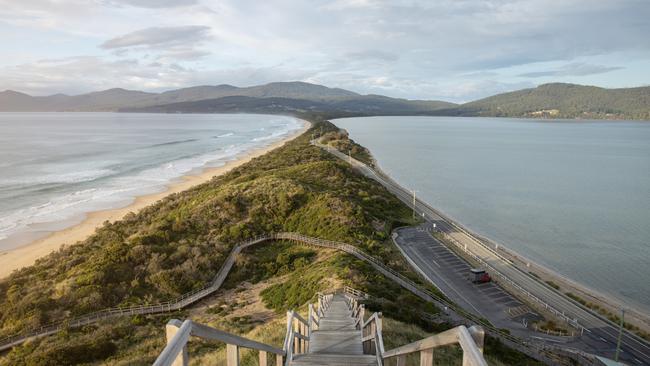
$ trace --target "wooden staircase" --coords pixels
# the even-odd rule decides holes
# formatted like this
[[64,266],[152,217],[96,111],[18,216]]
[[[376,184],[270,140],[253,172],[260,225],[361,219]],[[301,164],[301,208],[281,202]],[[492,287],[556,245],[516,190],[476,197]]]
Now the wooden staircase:
[[258,351],[259,365],[268,366],[269,362],[279,366],[337,365],[368,366],[372,365],[383,366],[387,360],[395,358],[397,366],[406,366],[406,357],[410,354],[420,354],[420,366],[432,366],[434,361],[433,356],[433,349],[443,346],[457,344],[462,348],[463,354],[462,366],[487,366],[482,354],[484,335],[482,328],[475,326],[468,328],[462,325],[432,336],[388,351],[384,350],[382,334],[382,313],[374,313],[366,319],[363,301],[369,298],[367,294],[351,288],[347,287],[329,294],[318,294],[318,304],[308,304],[307,320],[293,310],[287,312],[287,329],[284,343],[281,349],[196,323],[188,319],[183,322],[173,319],[168,322],[166,329],[167,345],[155,361],[153,366],[187,366],[189,362],[187,343],[191,336],[226,343],[226,366],[239,366],[240,362],[239,352],[242,347]]
[[333,297],[328,308],[319,320],[318,329],[313,331],[310,336],[310,341],[307,353],[294,356],[291,365],[301,366],[316,365],[377,365],[376,355],[363,355],[362,332],[357,328],[358,322],[353,317],[352,308],[350,310],[343,294],[337,293]]

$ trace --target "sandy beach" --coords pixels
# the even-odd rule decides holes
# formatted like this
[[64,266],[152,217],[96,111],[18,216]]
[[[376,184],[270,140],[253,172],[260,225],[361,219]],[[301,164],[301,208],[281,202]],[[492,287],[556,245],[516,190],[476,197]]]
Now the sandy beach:
[[122,219],[128,213],[135,212],[156,202],[168,195],[186,190],[194,186],[208,181],[212,178],[225,173],[284,144],[305,132],[310,126],[310,122],[302,121],[304,124],[302,128],[287,136],[283,139],[267,146],[249,151],[239,156],[234,160],[226,162],[224,166],[205,169],[197,175],[189,175],[182,177],[180,181],[168,185],[165,191],[137,197],[132,203],[124,207],[87,213],[85,218],[81,223],[62,230],[53,232],[45,237],[14,249],[0,252],[0,278],[4,278],[16,270],[33,264],[37,259],[45,256],[57,250],[63,246],[73,244],[85,239],[94,233],[97,227],[101,226],[106,220],[111,222]]

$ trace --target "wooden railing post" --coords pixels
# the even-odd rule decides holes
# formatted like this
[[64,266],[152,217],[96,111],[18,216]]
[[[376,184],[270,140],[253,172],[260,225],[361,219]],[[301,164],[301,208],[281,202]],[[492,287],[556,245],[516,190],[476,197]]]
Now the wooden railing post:
[[308,333],[307,335],[310,339],[311,341],[311,334],[313,326],[313,312],[314,314],[313,308],[313,304],[311,303],[309,303],[308,308],[308,317],[307,322],[308,320]]
[[474,340],[481,354],[483,354],[484,348],[484,341],[485,333],[482,327],[475,326],[471,326],[468,330],[470,334]]
[[396,357],[396,366],[406,366],[406,355],[401,355]]
[[[432,366],[433,364],[433,350],[434,349],[430,348],[429,349],[421,350],[420,353],[420,366]],[[463,361],[463,366],[465,366],[465,364]],[[465,359],[465,356],[462,358]]]
[[239,366],[239,347],[235,345],[229,344],[227,344],[226,349],[227,366]]
[[361,309],[359,311],[359,322],[360,326],[363,326],[363,317],[364,317],[366,312],[366,308],[365,305],[361,305]]
[[268,363],[267,358],[267,352],[265,351],[260,350],[259,353],[259,366],[267,366]]
[[[175,319],[171,319],[166,325],[166,340],[167,344],[169,344],[182,325],[182,321]],[[189,358],[188,353],[187,346],[184,346],[182,351],[178,354],[177,358],[173,362],[172,366],[187,366],[189,363]]]
[[294,354],[299,354],[300,350],[301,338],[295,336],[295,334],[299,334],[299,325],[297,324],[297,320],[296,320],[292,318],[292,327],[294,334]]
[[283,356],[278,354],[276,356],[276,366],[283,366]]
[[[303,339],[301,339],[301,343],[300,352],[304,354],[305,352],[306,354],[307,342],[307,341]],[[306,335],[306,325],[303,323],[299,321],[300,336],[301,335]]]
[[377,315],[377,330],[382,333],[383,327],[382,312],[378,312]]

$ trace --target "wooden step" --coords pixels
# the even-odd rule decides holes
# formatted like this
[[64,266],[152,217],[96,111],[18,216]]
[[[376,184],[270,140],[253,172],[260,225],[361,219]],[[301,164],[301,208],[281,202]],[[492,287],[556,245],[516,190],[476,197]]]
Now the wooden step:
[[360,331],[317,331],[312,333],[311,342],[309,346],[309,353],[320,353],[350,355],[359,355],[363,354]]
[[322,365],[339,365],[362,366],[366,366],[377,365],[376,355],[351,355],[329,354],[306,354],[302,355],[296,355],[290,365],[299,366]]

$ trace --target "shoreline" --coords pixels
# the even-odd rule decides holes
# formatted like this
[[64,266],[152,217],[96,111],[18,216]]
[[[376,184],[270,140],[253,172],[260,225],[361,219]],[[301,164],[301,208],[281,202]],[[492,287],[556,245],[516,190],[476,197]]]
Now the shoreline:
[[[625,308],[625,322],[637,326],[646,332],[650,332],[650,315],[635,304],[626,304],[624,300],[618,298],[614,295],[601,292],[566,276],[523,255],[493,240],[475,232],[455,218],[432,206],[427,202],[418,198],[440,216],[484,242],[487,247],[494,252],[510,261],[521,270],[529,273],[531,277],[535,277],[542,284],[560,293],[567,298],[571,298],[565,294],[569,292],[588,302],[597,305],[616,316],[620,316],[620,309]],[[380,165],[369,150],[373,164],[373,169],[397,183]],[[592,312],[603,318],[609,318],[597,310],[581,304]],[[559,286],[559,288],[554,288],[549,282]],[[574,298],[569,300],[577,302]]]
[[135,197],[131,203],[123,207],[87,212],[81,222],[60,230],[54,230],[42,238],[37,239],[12,249],[0,251],[0,279],[6,278],[14,271],[34,264],[36,260],[58,250],[67,245],[72,245],[89,237],[106,221],[114,222],[121,219],[130,212],[136,212],[162,199],[171,194],[181,192],[208,181],[215,177],[226,173],[242,165],[279,147],[301,135],[311,127],[311,123],[302,119],[294,117],[304,125],[296,130],[279,140],[268,145],[252,149],[240,154],[236,155],[234,159],[226,161],[223,166],[202,168],[198,173],[184,175],[166,185],[163,191]]

